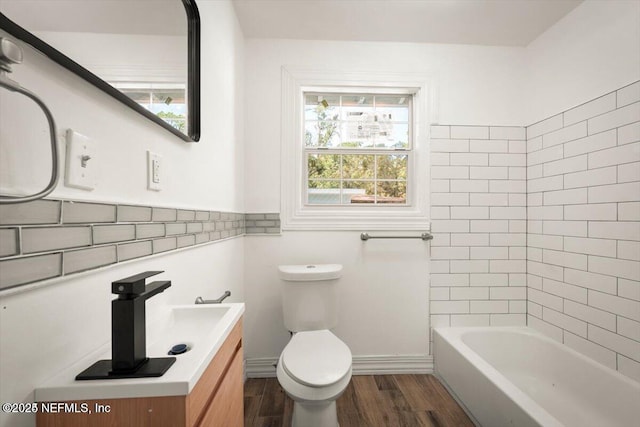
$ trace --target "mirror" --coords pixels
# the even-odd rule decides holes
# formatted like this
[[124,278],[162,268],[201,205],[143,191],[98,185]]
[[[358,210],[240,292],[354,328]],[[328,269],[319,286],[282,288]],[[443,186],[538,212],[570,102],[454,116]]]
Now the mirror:
[[198,141],[200,136],[200,26],[198,10],[194,0],[3,0],[0,3],[0,27],[11,35],[28,43],[55,61],[185,141]]

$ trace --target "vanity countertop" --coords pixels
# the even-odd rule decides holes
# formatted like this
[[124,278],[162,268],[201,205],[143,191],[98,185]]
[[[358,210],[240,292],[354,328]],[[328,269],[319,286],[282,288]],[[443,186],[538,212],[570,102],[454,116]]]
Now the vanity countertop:
[[98,360],[111,358],[111,350],[110,343],[102,347],[50,379],[35,389],[35,402],[42,402],[127,398],[138,397],[178,396],[190,393],[241,317],[244,312],[244,303],[169,306],[156,330],[161,332],[148,334],[147,357],[167,357],[168,350],[175,344],[184,343],[191,348],[187,352],[176,356],[176,361],[163,376],[151,378],[96,380],[75,380],[76,375]]

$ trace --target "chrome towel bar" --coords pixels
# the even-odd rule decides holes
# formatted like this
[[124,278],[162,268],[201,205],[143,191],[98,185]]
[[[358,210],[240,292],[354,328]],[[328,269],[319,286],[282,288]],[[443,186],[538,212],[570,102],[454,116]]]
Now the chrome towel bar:
[[420,239],[424,241],[428,241],[433,239],[433,235],[431,233],[427,232],[422,233],[420,236],[372,236],[365,232],[360,234],[360,240],[366,241],[370,239]]
[[231,296],[231,292],[227,290],[220,298],[211,300],[204,300],[202,297],[198,296],[195,301],[195,304],[218,304],[222,303],[223,300],[230,296]]

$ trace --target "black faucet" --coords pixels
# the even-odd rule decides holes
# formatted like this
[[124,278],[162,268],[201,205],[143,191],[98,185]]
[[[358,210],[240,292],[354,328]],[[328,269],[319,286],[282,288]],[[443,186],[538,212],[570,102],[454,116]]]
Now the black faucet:
[[161,376],[175,361],[175,357],[151,358],[146,358],[146,318],[145,301],[171,286],[171,281],[157,281],[145,286],[145,279],[163,272],[164,271],[148,271],[130,277],[112,282],[112,293],[119,296],[112,301],[112,360],[100,360],[77,376],[76,380],[128,378]]
[[112,293],[117,294],[119,298],[112,300],[112,371],[117,372],[127,372],[136,371],[141,365],[147,361],[146,352],[146,315],[145,304],[146,300],[163,291],[171,286],[171,281],[158,281],[145,286],[145,279],[152,276],[162,273],[162,271],[148,271],[127,278],[112,282]]

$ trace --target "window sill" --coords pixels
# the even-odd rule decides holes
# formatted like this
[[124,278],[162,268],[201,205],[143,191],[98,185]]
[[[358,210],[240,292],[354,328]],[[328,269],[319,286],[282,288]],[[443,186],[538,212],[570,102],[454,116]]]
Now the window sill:
[[282,230],[363,230],[404,230],[411,231],[415,230],[424,231],[430,230],[430,222],[424,213],[417,210],[404,210],[400,212],[364,212],[360,210],[349,212],[342,210],[321,209],[323,210],[306,210],[289,215],[283,214]]

